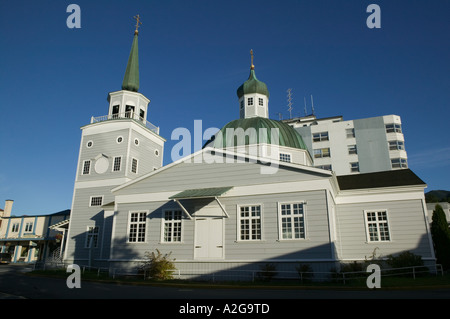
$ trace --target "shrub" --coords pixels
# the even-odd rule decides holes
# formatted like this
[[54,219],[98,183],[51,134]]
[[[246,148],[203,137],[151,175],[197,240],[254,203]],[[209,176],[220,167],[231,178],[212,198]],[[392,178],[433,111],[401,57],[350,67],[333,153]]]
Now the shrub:
[[312,267],[308,264],[300,264],[296,269],[298,273],[298,274],[302,281],[308,281],[312,280],[313,276],[314,276]]
[[264,281],[271,281],[273,277],[277,276],[276,267],[274,264],[265,264],[265,265],[260,267],[260,272],[259,272],[256,274],[258,279]]
[[171,260],[170,258],[171,252],[163,255],[157,248],[156,250],[156,255],[154,251],[150,253],[148,252],[145,253],[146,260],[142,263],[141,268],[140,266],[141,271],[145,271],[148,275],[146,276],[159,280],[165,280],[173,278],[173,273],[176,269],[174,263],[175,259]]
[[405,251],[395,256],[390,254],[387,258],[386,262],[390,267],[395,268],[413,267],[416,266],[423,266],[424,264],[421,256],[417,255],[414,254],[408,251]]

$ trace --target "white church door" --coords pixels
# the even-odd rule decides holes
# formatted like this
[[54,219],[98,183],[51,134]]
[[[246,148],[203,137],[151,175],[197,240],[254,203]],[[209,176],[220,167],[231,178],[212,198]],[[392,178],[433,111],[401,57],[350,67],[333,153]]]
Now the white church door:
[[195,238],[194,259],[219,259],[223,258],[223,217],[197,217],[195,220]]

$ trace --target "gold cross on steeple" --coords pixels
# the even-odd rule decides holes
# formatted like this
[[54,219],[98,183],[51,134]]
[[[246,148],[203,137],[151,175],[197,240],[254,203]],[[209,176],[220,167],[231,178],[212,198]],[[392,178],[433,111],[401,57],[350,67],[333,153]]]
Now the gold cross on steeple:
[[252,71],[254,69],[253,58],[254,60],[253,51],[251,48],[250,52],[251,56],[251,67]]
[[139,27],[142,23],[140,19],[139,13],[138,15],[137,15],[132,18],[136,19],[136,27],[135,34],[138,34],[138,29]]

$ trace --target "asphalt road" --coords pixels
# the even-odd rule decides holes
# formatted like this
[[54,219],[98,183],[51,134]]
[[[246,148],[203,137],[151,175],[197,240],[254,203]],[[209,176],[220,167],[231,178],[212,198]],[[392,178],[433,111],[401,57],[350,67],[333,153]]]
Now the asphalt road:
[[450,299],[450,289],[396,290],[385,290],[381,289],[373,290],[349,290],[309,289],[255,289],[251,288],[241,289],[219,288],[190,288],[130,285],[101,283],[86,281],[81,281],[81,288],[68,288],[66,279],[32,276],[24,274],[32,267],[23,265],[0,265],[0,299],[110,299],[175,300],[179,302],[187,300],[194,300],[198,302],[208,300],[239,300],[239,302],[269,302],[273,300],[289,300],[338,299],[358,300],[367,299]]

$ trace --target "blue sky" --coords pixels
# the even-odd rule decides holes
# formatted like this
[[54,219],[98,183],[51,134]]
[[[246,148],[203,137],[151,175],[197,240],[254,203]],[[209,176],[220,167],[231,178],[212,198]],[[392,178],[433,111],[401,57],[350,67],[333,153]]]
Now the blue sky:
[[[160,133],[166,140],[164,164],[171,163],[170,151],[177,141],[171,141],[171,133],[177,126],[193,130],[195,120],[203,120],[203,128],[220,127],[239,116],[236,90],[248,77],[250,62],[249,50],[253,48],[257,77],[268,85],[270,96],[269,112],[272,119],[289,117],[285,90],[292,88],[293,116],[304,115],[304,98],[313,95],[316,115],[322,117],[341,115],[347,120],[392,114],[401,115],[410,168],[429,185],[427,190],[449,189],[450,149],[448,130],[450,91],[450,1],[437,0],[383,1],[342,0],[276,1],[233,0],[95,1],[46,1],[0,0],[0,78],[1,106],[0,208],[5,199],[14,199],[13,214],[47,214],[70,208],[81,134],[80,127],[89,123],[91,116],[105,115],[108,111],[107,94],[120,89],[132,41],[134,26],[133,16],[139,13],[143,21],[139,36],[140,91],[151,100],[147,120],[160,127]],[[73,2],[81,7],[81,29],[68,29],[66,7]],[[381,11],[381,29],[368,29],[366,7],[372,3],[379,4]]]

